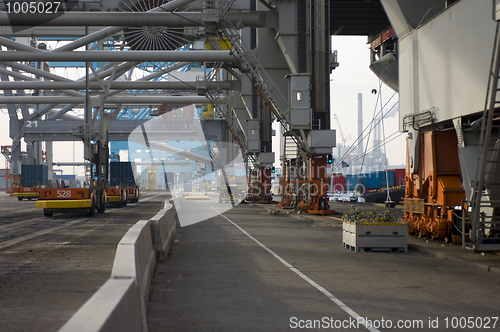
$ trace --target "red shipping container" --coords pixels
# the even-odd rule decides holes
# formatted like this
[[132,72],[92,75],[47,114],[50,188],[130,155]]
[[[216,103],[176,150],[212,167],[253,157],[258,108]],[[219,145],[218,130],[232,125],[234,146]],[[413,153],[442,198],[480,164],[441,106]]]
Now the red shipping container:
[[395,182],[396,180],[396,185],[400,185],[405,183],[405,174],[406,170],[404,169],[394,169],[395,173],[395,178],[396,176]]
[[[346,181],[345,176],[344,176],[341,174],[333,174],[333,176],[329,178],[329,185],[331,184],[332,186],[329,191],[334,192],[342,192],[346,191]],[[333,179],[333,183],[332,181]]]

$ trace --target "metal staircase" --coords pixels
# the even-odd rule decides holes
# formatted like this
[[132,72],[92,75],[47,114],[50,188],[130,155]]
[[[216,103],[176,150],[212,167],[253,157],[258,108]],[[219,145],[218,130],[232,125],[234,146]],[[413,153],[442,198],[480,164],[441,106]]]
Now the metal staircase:
[[[210,101],[220,118],[225,119],[227,123],[227,127],[230,132],[242,150],[245,155],[247,155],[247,148],[244,143],[246,140],[244,135],[239,131],[234,130],[231,122],[230,111],[227,105],[223,101],[221,97],[220,91],[211,88],[209,84],[217,79],[217,74],[222,67],[224,63],[218,63],[213,66],[203,82],[205,94]],[[211,37],[209,40],[214,50],[219,45],[218,40],[214,41]],[[198,81],[197,84],[201,84]]]
[[[223,67],[224,63],[214,63],[206,76],[197,78],[197,88],[200,92],[202,91],[210,101],[220,118],[227,120],[227,128],[235,140],[243,151],[245,155],[247,154],[244,135],[234,129],[231,122],[230,110],[224,102],[221,97],[220,91],[211,88],[211,83],[217,81],[220,70]],[[218,24],[220,16],[226,13],[233,1],[203,0],[203,23],[208,26],[205,32],[205,37],[213,50],[221,50],[221,39],[217,38],[214,28],[209,25]]]
[[493,251],[500,250],[500,94],[499,80],[500,70],[500,23],[497,23],[497,27],[494,44],[488,88],[483,116],[478,152],[478,160],[472,198],[472,227],[470,235],[474,251]]
[[234,0],[203,0],[203,21],[204,25],[211,24],[215,24],[219,23],[220,18],[224,16],[231,6]]
[[284,154],[285,160],[289,160],[297,158],[299,155],[299,153],[297,145],[293,138],[289,136],[285,136],[284,139],[285,140],[284,145]]
[[308,148],[301,136],[297,132],[293,131],[290,122],[290,112],[288,102],[259,61],[252,51],[242,42],[240,33],[232,23],[224,14],[228,11],[232,3],[232,0],[221,0],[219,4],[220,12],[218,24],[223,34],[230,42],[235,52],[240,58],[242,66],[242,72],[247,74],[250,78],[255,80],[255,87],[267,105],[284,128],[284,132],[287,133],[299,148],[301,150],[308,153]]

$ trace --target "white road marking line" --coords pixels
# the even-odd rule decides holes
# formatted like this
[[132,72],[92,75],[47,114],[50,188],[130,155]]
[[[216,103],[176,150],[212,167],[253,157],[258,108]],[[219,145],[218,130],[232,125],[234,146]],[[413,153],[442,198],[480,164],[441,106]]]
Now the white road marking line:
[[208,205],[217,212],[223,217],[236,227],[243,233],[260,246],[272,255],[279,261],[288,268],[310,284],[332,301],[353,318],[357,321],[364,322],[363,324],[369,331],[374,332],[382,332],[375,328],[367,326],[362,317],[340,300],[328,291],[323,287],[308,277],[274,252],[255,238],[234,222],[227,217],[220,213],[213,207]]
[[49,228],[32,233],[9,240],[0,243],[0,250],[17,244],[24,241],[32,239],[36,237],[40,236],[59,230],[73,225],[79,223],[83,221],[88,220],[88,218],[80,218],[82,219],[78,219],[65,223],[65,224]]
[[23,226],[32,224],[34,222],[40,221],[40,217],[36,217],[38,218],[34,218],[21,221],[10,222],[9,224],[3,225],[0,226],[0,232],[2,232],[2,233],[18,229],[20,227],[18,226]]

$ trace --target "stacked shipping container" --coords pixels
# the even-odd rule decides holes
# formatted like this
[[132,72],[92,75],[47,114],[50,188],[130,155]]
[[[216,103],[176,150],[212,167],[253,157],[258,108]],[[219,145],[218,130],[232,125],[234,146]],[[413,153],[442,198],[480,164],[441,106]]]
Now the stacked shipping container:
[[36,187],[40,185],[46,185],[48,178],[48,165],[21,165],[21,182],[20,180],[21,187]]
[[405,169],[394,169],[395,173],[395,177],[396,185],[400,185],[405,183],[405,179],[406,171]]
[[[329,180],[329,184],[332,184],[331,191],[333,192],[354,191],[357,186],[362,186],[365,190],[382,189],[387,187],[386,171],[378,171],[380,172],[365,173],[360,175],[354,174],[348,174],[344,175],[340,174],[333,174]],[[391,187],[398,185],[404,184],[405,169],[390,169],[392,170],[387,170],[388,186]]]
[[131,187],[135,187],[135,180],[131,162],[110,162],[109,183],[110,186]]
[[7,181],[6,182],[7,169],[0,169],[0,190],[4,190],[6,189]]

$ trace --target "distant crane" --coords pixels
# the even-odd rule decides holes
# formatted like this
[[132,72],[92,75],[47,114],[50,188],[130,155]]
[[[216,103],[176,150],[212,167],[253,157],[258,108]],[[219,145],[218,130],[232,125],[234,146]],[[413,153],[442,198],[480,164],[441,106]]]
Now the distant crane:
[[338,117],[336,114],[333,114],[337,124],[338,129],[340,132],[342,140],[342,146],[345,147],[346,145],[346,140],[350,139],[351,137],[351,135],[350,135],[346,138],[345,138],[342,130],[341,127]]

